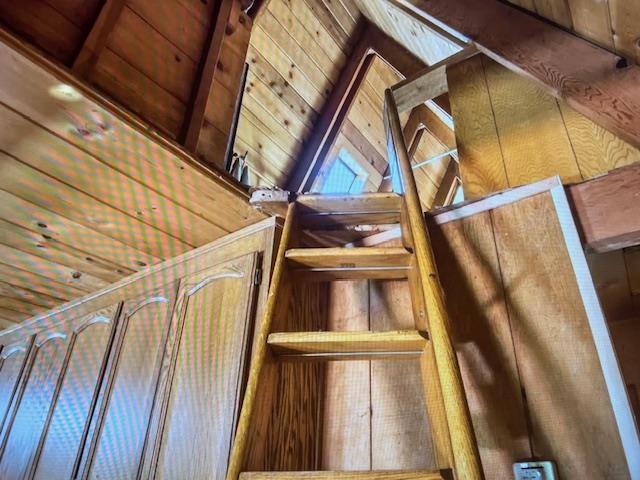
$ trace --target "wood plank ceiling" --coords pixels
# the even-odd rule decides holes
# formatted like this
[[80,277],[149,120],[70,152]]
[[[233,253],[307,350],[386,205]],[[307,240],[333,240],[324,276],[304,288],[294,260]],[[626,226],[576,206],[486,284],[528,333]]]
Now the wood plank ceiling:
[[284,186],[292,173],[296,159],[321,112],[327,98],[333,88],[354,45],[354,35],[362,18],[352,0],[329,1],[317,0],[269,0],[267,9],[256,20],[250,41],[247,60],[250,66],[243,101],[234,151],[241,155],[247,153],[248,162],[252,169],[251,183]]
[[[185,252],[264,218],[248,205],[246,190],[204,167],[172,143],[166,141],[124,110],[103,106],[110,102],[84,87],[65,70],[43,60],[39,54],[2,33],[0,45],[0,124],[0,323],[15,322],[69,300],[83,296],[153,264]],[[122,24],[117,25],[92,76],[115,100],[141,115],[171,139],[177,126],[144,105],[166,112],[173,109],[183,110],[176,92],[194,79],[178,69],[191,62],[182,51],[170,60],[159,54],[167,39],[153,43],[146,38],[118,40],[129,20],[153,29],[144,19],[159,22],[172,18],[168,8],[183,8],[195,25],[211,16],[205,2],[164,2],[154,12],[155,2],[132,1],[123,9]],[[52,1],[0,2],[0,15],[4,24],[43,50],[56,61],[70,65],[95,17],[97,2]],[[164,25],[186,50],[202,47],[194,37],[200,31],[182,23],[179,30],[175,25]],[[131,52],[129,45],[155,49],[151,52]],[[124,69],[111,70],[115,64]],[[171,103],[162,103],[171,96]]]
[[584,38],[589,40],[634,62],[640,64],[640,0],[609,0],[605,1],[589,0],[509,0],[509,2],[541,16]]

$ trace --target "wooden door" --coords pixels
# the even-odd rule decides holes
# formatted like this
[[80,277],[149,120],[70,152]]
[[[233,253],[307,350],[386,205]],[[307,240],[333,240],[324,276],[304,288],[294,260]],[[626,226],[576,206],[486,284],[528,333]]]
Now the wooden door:
[[186,279],[181,287],[175,315],[178,321],[178,342],[175,350],[169,386],[163,410],[163,422],[159,437],[161,442],[155,472],[155,478],[172,479],[224,479],[239,405],[251,324],[257,254],[250,254],[205,270]]
[[34,466],[34,478],[44,480],[55,478],[68,479],[75,473],[82,449],[85,442],[91,414],[97,398],[98,389],[106,363],[106,359],[115,321],[117,305],[113,306],[77,320],[73,323],[67,359],[59,392],[54,400],[53,409],[50,420],[44,433]]
[[137,477],[145,453],[149,426],[153,410],[161,364],[163,359],[176,286],[171,284],[140,298],[125,302],[121,315],[116,341],[106,379],[107,385],[98,413],[91,445],[83,462],[88,468],[83,467],[85,477],[96,479],[133,479]]

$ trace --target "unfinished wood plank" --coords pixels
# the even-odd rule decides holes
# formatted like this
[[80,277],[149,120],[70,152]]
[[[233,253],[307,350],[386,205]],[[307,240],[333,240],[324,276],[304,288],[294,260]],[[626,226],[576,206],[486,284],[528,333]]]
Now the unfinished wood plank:
[[614,35],[612,28],[609,2],[601,2],[597,0],[568,0],[568,5],[570,10],[573,30],[579,35],[592,41],[610,50],[614,50]]
[[452,320],[452,333],[456,348],[486,478],[509,478],[512,474],[512,464],[514,459],[531,457],[524,400],[521,394],[516,355],[513,345],[510,322],[495,243],[490,212],[484,212],[461,220],[437,226],[432,226],[432,235],[439,273],[447,299],[447,304]]
[[597,352],[557,217],[550,195],[544,193],[492,210],[498,258],[500,263],[522,386],[525,392],[530,417],[533,455],[556,459],[560,475],[570,478],[595,475],[600,477],[627,478],[629,473]]
[[325,360],[355,359],[359,358],[366,359],[375,358],[379,356],[405,358],[409,356],[419,357],[427,342],[426,334],[414,330],[388,330],[376,332],[309,332],[275,333],[269,334],[268,343],[276,355],[282,357],[301,357],[310,359]]
[[240,480],[272,480],[270,479],[293,480],[299,479],[312,480],[339,479],[344,480],[380,480],[384,479],[393,480],[443,480],[444,478],[440,472],[426,471],[393,471],[386,470],[382,471],[356,472],[325,471],[309,472],[244,472],[240,474]]
[[637,200],[640,189],[640,165],[631,165],[595,179],[567,187],[566,191],[576,216],[576,221],[583,237],[583,241],[588,249],[598,252],[604,252],[638,244],[640,240],[640,216],[638,212],[640,205]]
[[299,268],[319,269],[330,268],[385,267],[391,267],[395,269],[408,269],[411,254],[406,249],[398,247],[379,247],[373,248],[361,247],[359,248],[317,248],[289,249],[285,256],[289,263]]
[[589,267],[605,318],[610,323],[624,320],[636,316],[634,309],[633,294],[630,283],[631,277],[628,271],[628,260],[623,249],[602,253],[594,253],[587,256]]
[[447,70],[447,75],[452,113],[455,124],[456,143],[460,160],[460,173],[465,187],[465,197],[471,199],[481,197],[490,193],[508,188],[509,184],[505,170],[504,161],[485,77],[481,57],[476,56]]

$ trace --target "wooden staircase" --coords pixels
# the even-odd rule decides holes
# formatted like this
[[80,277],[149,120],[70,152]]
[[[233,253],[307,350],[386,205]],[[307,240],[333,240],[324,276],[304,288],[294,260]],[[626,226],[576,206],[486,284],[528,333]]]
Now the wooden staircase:
[[[263,320],[257,338],[246,391],[231,455],[227,476],[227,480],[276,479],[445,479],[474,480],[483,478],[479,456],[456,356],[448,330],[448,318],[414,179],[395,110],[388,112],[388,142],[390,146],[390,163],[400,179],[403,190],[400,194],[367,194],[352,196],[301,195],[288,206]],[[244,468],[250,436],[250,424],[260,406],[263,381],[267,381],[267,365],[296,358],[311,361],[341,360],[345,361],[387,358],[420,358],[437,465],[435,471],[303,472],[245,472]],[[415,329],[403,331],[371,332],[276,332],[273,327],[277,320],[286,314],[293,283],[340,280],[345,279],[406,279],[410,287]],[[304,248],[302,230],[344,228],[356,224],[396,224],[401,226],[403,247]],[[393,106],[393,97],[387,92],[387,104]]]

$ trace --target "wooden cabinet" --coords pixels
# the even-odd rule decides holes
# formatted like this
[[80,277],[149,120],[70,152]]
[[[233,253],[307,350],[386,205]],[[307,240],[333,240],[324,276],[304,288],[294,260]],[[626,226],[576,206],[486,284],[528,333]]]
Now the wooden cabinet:
[[276,230],[275,220],[269,219],[111,286],[99,292],[0,334],[0,479],[52,479],[224,478],[247,366],[255,319],[266,297]]
[[176,313],[179,334],[171,376],[166,412],[164,416],[155,477],[166,479],[187,478],[194,479],[224,478],[226,470],[233,430],[239,406],[243,368],[245,364],[255,279],[256,255],[250,254],[203,271],[186,279],[181,288],[180,301]]

